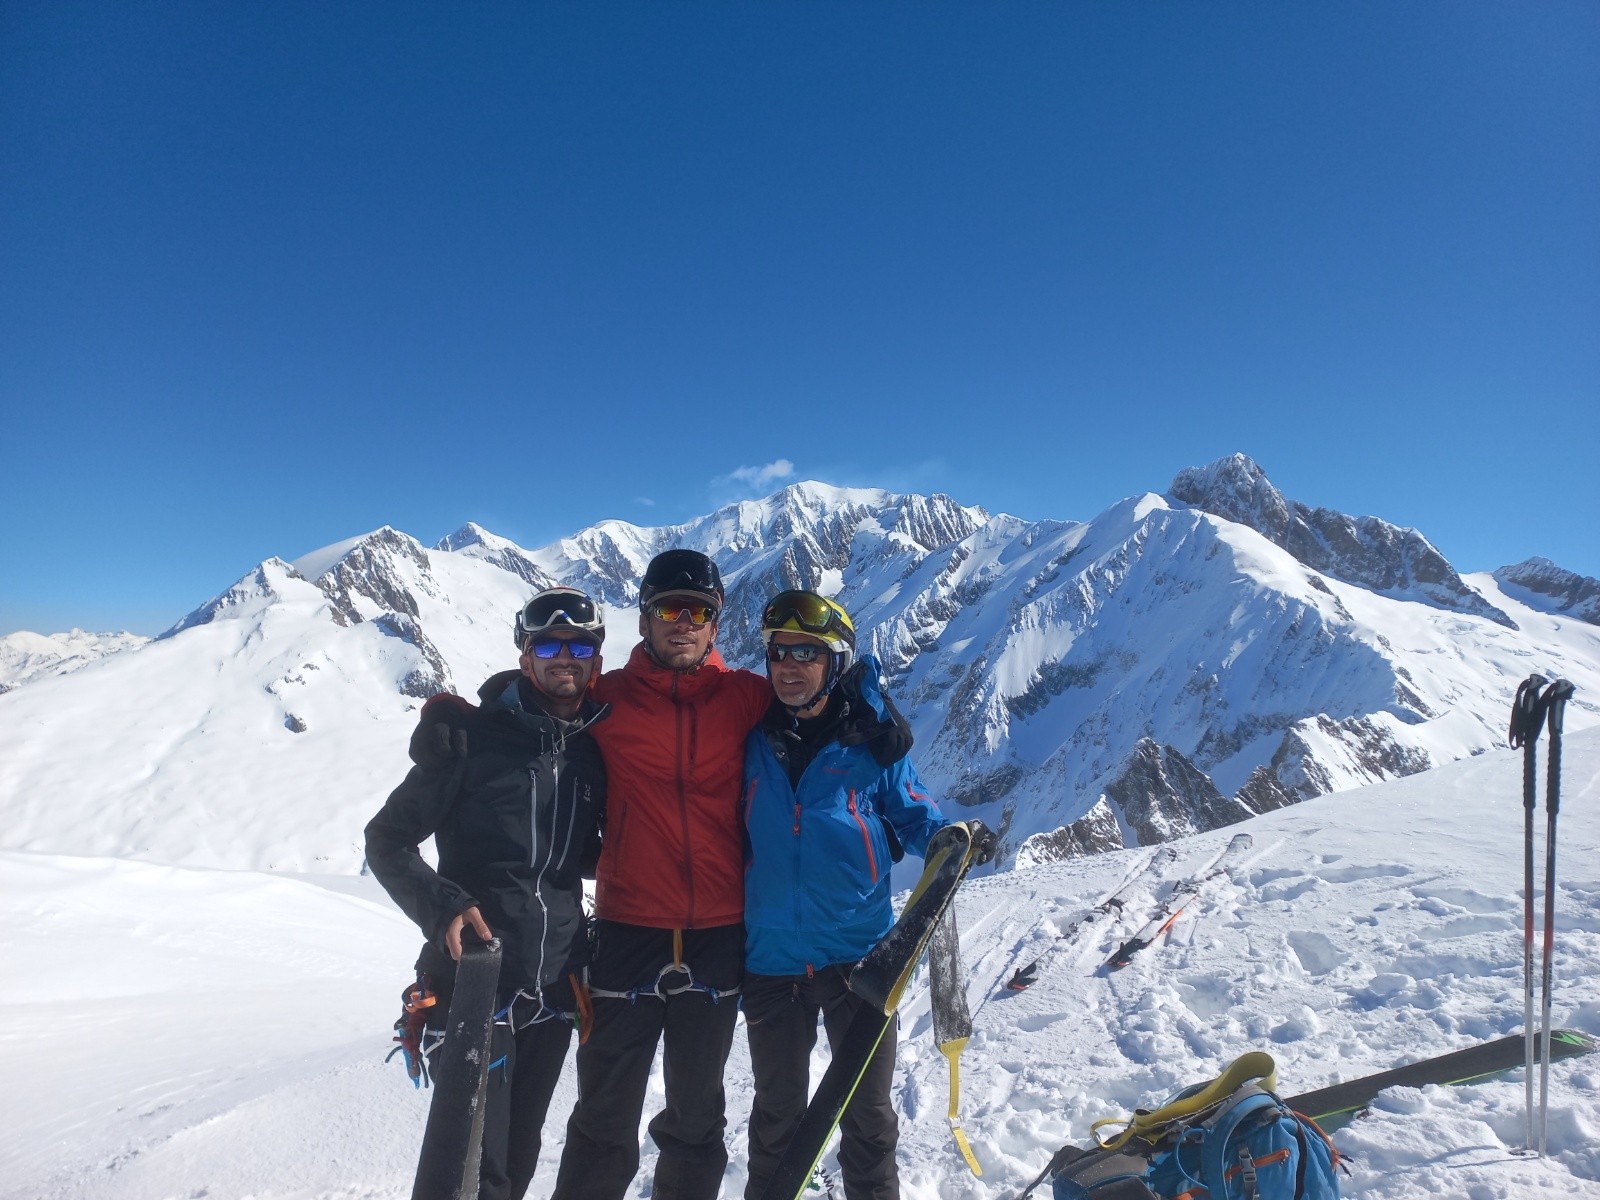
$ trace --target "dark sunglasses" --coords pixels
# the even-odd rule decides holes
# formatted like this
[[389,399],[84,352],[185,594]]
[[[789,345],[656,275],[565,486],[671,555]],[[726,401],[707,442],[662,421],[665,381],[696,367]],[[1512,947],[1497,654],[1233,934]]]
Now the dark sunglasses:
[[767,646],[767,659],[773,662],[782,662],[786,657],[798,663],[810,663],[829,653],[828,648],[814,643],[787,644],[772,642]]
[[571,639],[547,638],[530,642],[529,651],[535,658],[547,660],[558,658],[563,647],[568,648],[573,659],[584,660],[593,658],[598,651],[598,647],[592,643],[581,639]]
[[651,613],[659,620],[669,623],[676,623],[685,619],[697,626],[703,626],[716,618],[718,610],[714,607],[703,603],[688,603],[681,601],[660,601],[651,606]]

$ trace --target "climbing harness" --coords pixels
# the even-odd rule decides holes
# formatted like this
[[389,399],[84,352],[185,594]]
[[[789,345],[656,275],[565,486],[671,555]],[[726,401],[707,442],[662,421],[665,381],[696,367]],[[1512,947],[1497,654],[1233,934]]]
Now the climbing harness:
[[[627,1000],[630,1004],[637,1003],[640,998],[653,998],[665,1001],[670,997],[690,992],[706,993],[714,1004],[740,993],[739,986],[722,989],[697,981],[689,965],[683,961],[682,946],[682,930],[673,929],[673,961],[664,965],[650,983],[624,991],[615,991],[594,987],[589,980],[589,971],[585,969],[584,980],[585,989],[591,997]],[[668,985],[668,979],[678,975],[682,981]]]

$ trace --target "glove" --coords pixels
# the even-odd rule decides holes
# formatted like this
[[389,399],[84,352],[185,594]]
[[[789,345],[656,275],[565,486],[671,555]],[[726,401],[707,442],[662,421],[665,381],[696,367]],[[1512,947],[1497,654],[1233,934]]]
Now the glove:
[[909,726],[894,705],[887,693],[880,690],[880,696],[888,714],[888,721],[876,721],[872,708],[866,702],[862,694],[862,681],[865,675],[866,664],[858,660],[841,678],[835,689],[864,720],[874,723],[866,729],[865,744],[880,767],[889,768],[906,757],[912,748],[914,739]]
[[905,758],[913,745],[913,737],[909,729],[902,725],[886,724],[879,727],[878,731],[872,735],[867,743],[867,747],[880,767],[887,769]]
[[973,819],[964,823],[968,829],[971,846],[971,863],[975,866],[986,865],[995,858],[998,848],[998,838],[996,833],[990,829],[980,820]]
[[410,738],[409,754],[414,763],[426,770],[436,770],[449,766],[455,759],[467,757],[467,736],[465,728],[457,723],[471,706],[459,697],[441,693],[424,704],[417,727]]

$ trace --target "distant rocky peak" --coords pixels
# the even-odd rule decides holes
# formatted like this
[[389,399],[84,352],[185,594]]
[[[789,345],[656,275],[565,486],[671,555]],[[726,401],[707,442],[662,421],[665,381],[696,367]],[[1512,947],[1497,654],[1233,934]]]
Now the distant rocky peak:
[[1311,508],[1282,496],[1255,462],[1244,454],[1234,454],[1203,467],[1187,468],[1176,476],[1168,492],[1170,499],[1251,528],[1312,569],[1330,577],[1400,599],[1407,599],[1488,619],[1515,630],[1511,618],[1467,585],[1440,552],[1418,530],[1400,527],[1373,516],[1352,517],[1327,508]]
[[553,585],[554,581],[551,575],[537,564],[530,553],[509,539],[493,533],[474,523],[469,522],[437,543],[433,549],[443,552],[466,554],[499,567],[524,580],[532,591],[538,591]]
[[989,515],[983,508],[966,508],[944,493],[935,493],[927,497],[916,495],[902,497],[892,528],[926,550],[930,551],[964,540],[988,522]]
[[1600,580],[1564,569],[1547,558],[1535,556],[1517,564],[1502,567],[1493,572],[1493,576],[1514,598],[1540,610],[1574,618],[1592,624],[1600,625]]
[[443,595],[432,577],[427,551],[416,538],[385,526],[357,540],[334,564],[318,575],[314,582],[330,600],[336,624],[357,624],[364,619],[358,597],[369,601],[380,611],[402,613],[414,619],[420,614],[411,589],[435,596]]
[[495,535],[473,522],[467,522],[454,532],[439,540],[434,548],[441,551],[454,552],[474,546],[498,546],[505,544],[506,540]]
[[228,589],[191,612],[157,637],[157,641],[168,639],[187,629],[253,611],[279,598],[285,581],[307,582],[295,568],[280,558],[272,557],[259,564]]
[[1255,529],[1281,546],[1295,518],[1291,504],[1270,481],[1260,466],[1247,455],[1236,453],[1201,467],[1190,467],[1178,472],[1169,489],[1170,498]]

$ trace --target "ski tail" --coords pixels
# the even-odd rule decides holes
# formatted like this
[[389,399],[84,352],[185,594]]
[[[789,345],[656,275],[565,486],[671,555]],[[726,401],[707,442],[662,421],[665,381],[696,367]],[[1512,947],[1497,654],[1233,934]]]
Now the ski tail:
[[955,907],[947,907],[937,924],[929,945],[930,994],[935,1045],[948,1060],[949,1096],[948,1124],[959,1151],[974,1176],[982,1177],[982,1169],[971,1147],[959,1117],[959,1059],[971,1036],[973,1025],[967,999],[965,981],[961,963]]
[[[1391,1087],[1458,1086],[1489,1080],[1523,1066],[1524,1037],[1516,1033],[1387,1071],[1332,1085],[1287,1099],[1287,1105],[1321,1123],[1336,1126],[1370,1104],[1384,1090]],[[1586,1055],[1600,1049],[1600,1041],[1580,1031],[1568,1029],[1550,1030],[1551,1056],[1554,1061]]]
[[484,1100],[501,958],[501,942],[494,940],[487,943],[465,943],[457,968],[444,1039],[436,1053],[434,1095],[429,1109],[411,1200],[475,1200],[479,1190],[479,1171],[485,1107]]

